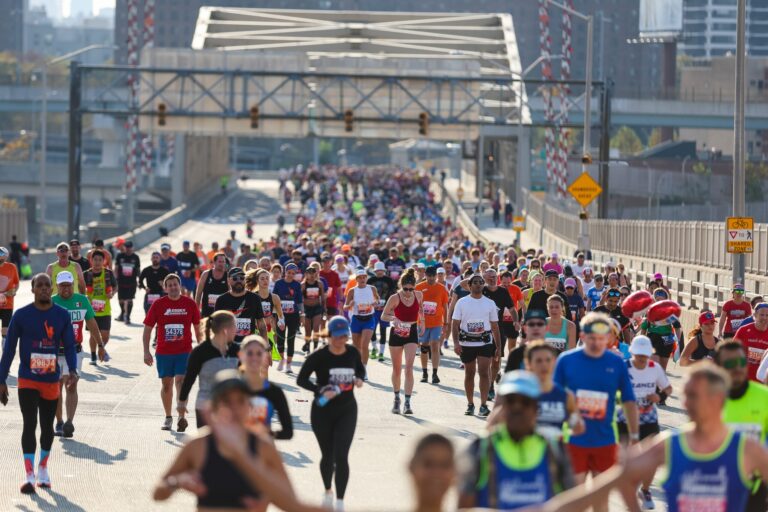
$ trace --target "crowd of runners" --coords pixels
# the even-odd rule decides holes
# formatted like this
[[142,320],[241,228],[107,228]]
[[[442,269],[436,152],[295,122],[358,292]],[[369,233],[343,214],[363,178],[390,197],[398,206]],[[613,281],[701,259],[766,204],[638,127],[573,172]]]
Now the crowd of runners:
[[[348,457],[361,408],[418,416],[423,405],[414,399],[415,386],[436,386],[446,372],[463,372],[465,402],[456,399],[456,413],[488,418],[456,466],[452,441],[438,434],[426,435],[418,445],[408,468],[417,488],[417,510],[440,510],[453,483],[458,481],[459,507],[513,510],[607,510],[608,491],[617,487],[630,510],[655,508],[650,488],[658,467],[666,467],[663,483],[668,511],[766,511],[768,408],[768,303],[737,282],[719,311],[700,310],[695,329],[683,332],[680,311],[661,273],[639,287],[619,261],[597,265],[582,254],[565,255],[471,240],[441,212],[427,173],[390,168],[309,167],[280,172],[280,193],[286,204],[276,221],[280,228],[271,239],[251,239],[253,222],[210,247],[186,240],[179,248],[165,242],[143,263],[129,239],[108,247],[96,240],[86,253],[77,239],[56,246],[56,260],[31,280],[33,304],[13,304],[20,285],[18,267],[0,246],[0,318],[4,340],[0,369],[0,402],[8,404],[11,366],[18,354],[17,390],[24,423],[21,441],[25,475],[21,493],[52,486],[47,468],[54,437],[74,437],[81,367],[108,363],[112,321],[143,323],[143,363],[154,367],[159,380],[158,427],[185,433],[193,410],[198,434],[181,449],[155,489],[153,498],[164,501],[180,488],[198,495],[199,508],[264,510],[270,501],[285,510],[316,510],[297,499],[275,443],[292,440],[294,429],[285,391],[268,377],[273,372],[295,373],[298,386],[314,396],[309,421],[321,452],[319,467],[324,486],[323,509],[343,510],[350,470]],[[658,410],[674,392],[666,370],[672,363],[689,368],[681,399],[692,422],[679,430],[661,430]],[[390,402],[358,403],[354,391],[369,382],[369,367],[383,361],[391,365]],[[198,391],[193,407],[187,402],[195,385]],[[141,301],[142,315],[133,311],[134,301]]]

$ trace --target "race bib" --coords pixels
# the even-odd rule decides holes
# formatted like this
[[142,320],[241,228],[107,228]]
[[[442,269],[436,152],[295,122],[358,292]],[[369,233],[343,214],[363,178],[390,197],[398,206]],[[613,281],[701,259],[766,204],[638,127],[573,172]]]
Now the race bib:
[[290,314],[295,312],[295,306],[294,301],[286,300],[282,301],[282,305],[283,313]]
[[38,375],[44,375],[53,374],[56,372],[57,358],[57,354],[52,354],[32,353],[30,357],[30,369],[33,374]]
[[400,273],[401,272],[395,271],[390,271],[390,277],[391,279],[396,281],[399,279]]
[[266,424],[269,413],[269,401],[263,397],[251,397],[250,403],[249,422],[252,424]]
[[357,305],[357,314],[361,316],[367,316],[372,314],[373,312],[373,304],[369,303],[362,303]]
[[566,348],[566,341],[562,339],[558,338],[545,338],[545,342],[557,350],[563,352]]
[[470,334],[481,334],[485,332],[485,323],[482,321],[468,321],[466,324],[466,332]]
[[513,318],[510,310],[509,309],[505,307],[503,311],[502,317],[503,321],[508,322],[512,322]]
[[318,299],[319,297],[319,288],[307,288],[306,291],[306,295],[307,299]]
[[403,323],[399,322],[393,323],[393,330],[394,334],[401,338],[407,338],[410,336],[411,328],[412,324],[407,322]]
[[183,270],[185,271],[182,271],[182,277],[187,279],[191,277],[191,271],[187,270]]
[[147,297],[147,302],[150,306],[160,298],[160,294],[148,294]]
[[123,276],[126,277],[131,277],[133,274],[133,268],[134,268],[132,264],[122,264],[121,267],[121,271]]
[[261,302],[262,306],[262,310],[265,317],[267,317],[271,316],[272,312],[272,305],[271,301],[263,301]]
[[338,386],[341,391],[351,391],[354,386],[355,378],[354,369],[350,368],[333,368],[329,370],[329,384]]
[[605,419],[607,411],[608,398],[608,394],[604,392],[587,390],[578,390],[576,394],[577,405],[583,417],[587,419],[600,421]]
[[743,323],[744,319],[732,319],[730,322],[732,332],[735,332],[740,326]]
[[436,314],[437,310],[437,302],[425,301],[423,303],[423,310],[425,315],[429,316],[433,316]]
[[208,306],[213,308],[215,305],[216,301],[220,295],[209,294],[208,297]]
[[184,324],[166,324],[164,328],[164,342],[174,342],[183,340],[184,336]]
[[728,427],[733,431],[742,433],[751,438],[759,443],[761,438],[762,430],[761,426],[759,424],[747,423],[728,423]]
[[750,364],[758,365],[761,363],[764,352],[765,354],[765,349],[754,347],[748,347],[747,354],[747,358]]
[[671,334],[669,335],[662,336],[663,342],[664,340],[665,345],[670,345],[674,344],[677,340],[675,334]]
[[82,340],[81,336],[82,336],[81,332],[82,324],[81,322],[74,322],[72,323],[75,340],[78,341],[78,342]]
[[236,336],[246,336],[251,334],[251,318],[236,318]]
[[92,305],[94,312],[99,313],[97,312],[102,312],[105,310],[106,302],[103,300],[99,300],[95,299],[93,300],[92,301]]

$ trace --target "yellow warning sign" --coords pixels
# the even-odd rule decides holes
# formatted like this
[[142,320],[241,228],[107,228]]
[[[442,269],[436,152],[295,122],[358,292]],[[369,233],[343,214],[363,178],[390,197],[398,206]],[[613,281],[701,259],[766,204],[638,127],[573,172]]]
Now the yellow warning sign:
[[525,217],[523,216],[514,216],[513,219],[513,230],[517,232],[520,232],[525,231]]
[[602,190],[600,186],[588,173],[584,172],[568,187],[568,191],[579,204],[583,207],[587,206],[596,198],[601,194]]
[[727,217],[726,226],[727,253],[752,253],[754,248],[754,240],[753,235],[754,223],[754,219],[750,217]]

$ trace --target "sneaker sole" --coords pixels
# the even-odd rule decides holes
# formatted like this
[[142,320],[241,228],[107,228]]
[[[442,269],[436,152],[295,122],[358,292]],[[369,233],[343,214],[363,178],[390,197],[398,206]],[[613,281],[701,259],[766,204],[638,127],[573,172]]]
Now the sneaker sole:
[[28,482],[21,486],[20,491],[23,494],[29,495],[31,494],[35,494],[35,486]]
[[46,483],[39,482],[35,485],[39,488],[50,489],[51,487],[51,486],[50,482]]
[[183,421],[179,421],[177,425],[177,431],[180,432],[185,432],[188,426],[188,422],[185,418]]

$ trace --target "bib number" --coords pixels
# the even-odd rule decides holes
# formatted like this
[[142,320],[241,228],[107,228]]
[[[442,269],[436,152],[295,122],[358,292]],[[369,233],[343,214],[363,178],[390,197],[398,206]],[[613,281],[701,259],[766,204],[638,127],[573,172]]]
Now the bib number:
[[393,328],[394,334],[401,338],[408,338],[410,335],[412,323],[402,323],[398,322],[393,324]]
[[164,342],[175,342],[183,340],[185,330],[183,324],[167,324],[164,328]]
[[308,288],[307,287],[306,292],[307,299],[318,299],[319,297],[319,289],[317,288]]
[[269,407],[269,403],[267,399],[263,397],[252,397],[250,403],[251,406],[249,418],[252,424],[266,424],[268,416]]
[[474,335],[478,335],[485,332],[485,323],[482,321],[468,321],[466,324],[466,329],[467,333]]
[[673,334],[668,335],[662,336],[665,345],[671,345],[675,343],[676,341],[676,336]]
[[605,419],[607,412],[608,394],[604,392],[585,390],[578,390],[576,394],[577,404],[581,413],[584,418],[599,421]]
[[761,363],[763,355],[766,350],[755,347],[748,347],[747,354],[747,358],[749,363],[757,365]]
[[287,301],[282,301],[282,306],[283,312],[287,314],[291,314],[295,312],[295,306],[294,301],[293,301],[285,300]]
[[100,313],[98,312],[102,312],[105,310],[106,302],[102,300],[98,300],[94,299],[93,301],[92,299],[92,306],[95,312]]
[[160,298],[160,295],[158,294],[148,294],[147,297],[147,302],[150,306]]
[[131,277],[133,274],[133,265],[128,264],[124,264],[122,265],[121,266],[121,271],[123,276],[126,277]]
[[561,352],[565,350],[566,346],[566,341],[562,339],[558,338],[545,338],[545,342],[557,350]]
[[212,308],[215,307],[215,304],[217,300],[220,295],[210,294],[208,296],[208,306]]
[[363,304],[358,304],[357,309],[358,313],[357,314],[361,316],[367,316],[372,314],[373,312],[373,304],[367,303],[361,303]]
[[237,336],[246,336],[251,334],[251,318],[236,318],[236,331]]
[[433,316],[436,314],[437,310],[437,302],[426,301],[424,302],[423,303],[423,310],[425,315],[429,316]]
[[56,373],[57,358],[57,354],[52,354],[32,353],[30,359],[30,369],[33,374],[38,375],[47,375]]
[[271,310],[272,306],[271,301],[263,301],[261,302],[262,306],[262,310],[265,317],[267,317],[271,316],[272,312]]
[[732,319],[730,322],[731,326],[731,329],[734,333],[740,327],[744,320],[745,319]]

